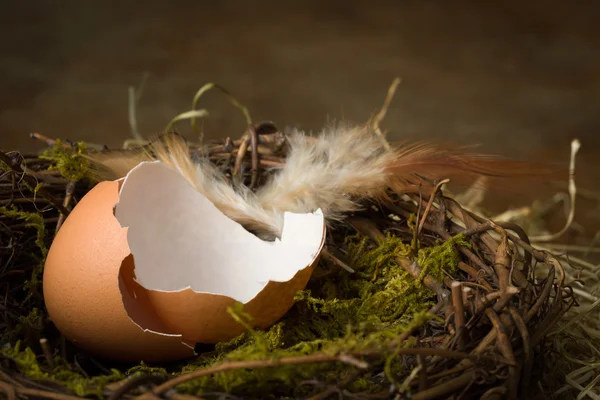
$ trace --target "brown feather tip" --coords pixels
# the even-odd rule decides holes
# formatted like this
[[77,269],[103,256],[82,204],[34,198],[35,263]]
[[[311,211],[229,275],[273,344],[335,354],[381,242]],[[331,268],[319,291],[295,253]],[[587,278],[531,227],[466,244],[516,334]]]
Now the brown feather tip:
[[424,189],[433,187],[434,182],[449,178],[451,184],[463,187],[468,187],[476,184],[480,176],[487,177],[480,184],[493,191],[502,191],[510,193],[517,193],[532,185],[537,187],[559,181],[568,182],[568,167],[547,163],[516,161],[494,155],[466,152],[460,148],[440,145],[436,143],[422,141],[410,144],[398,144],[393,151],[395,156],[392,162],[386,167],[386,171],[394,176],[400,183],[404,190],[413,191],[419,188]]

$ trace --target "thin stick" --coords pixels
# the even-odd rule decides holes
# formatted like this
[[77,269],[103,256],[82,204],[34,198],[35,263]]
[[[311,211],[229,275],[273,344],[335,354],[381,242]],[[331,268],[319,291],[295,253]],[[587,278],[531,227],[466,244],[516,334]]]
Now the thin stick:
[[419,355],[418,357],[418,361],[419,365],[421,368],[419,376],[419,383],[418,385],[419,391],[423,391],[427,389],[427,383],[428,377],[427,364],[423,355]]
[[23,180],[32,188],[37,188],[37,194],[45,198],[63,215],[68,216],[70,212],[52,195],[43,187],[38,187],[38,183],[33,177],[29,175],[24,172],[20,165],[13,163],[9,156],[1,150],[0,153],[0,161],[4,162],[4,163],[16,173],[20,175]]
[[54,361],[52,357],[52,353],[49,346],[48,341],[46,338],[40,338],[39,342],[44,354],[44,356],[49,367],[52,369],[54,368]]
[[489,293],[485,296],[480,298],[476,305],[474,310],[473,317],[467,325],[469,328],[476,323],[476,317],[478,317],[488,308],[492,307],[495,312],[501,312],[508,303],[513,296],[519,293],[519,289],[513,286],[509,286],[505,291],[498,291]]
[[278,359],[225,362],[213,367],[206,368],[183,375],[172,379],[156,387],[152,391],[153,394],[158,395],[182,383],[201,377],[211,375],[216,373],[239,369],[267,368],[278,367],[288,365],[296,365],[326,362],[340,362],[357,367],[356,359],[350,360],[336,355],[320,354],[314,354],[307,356],[303,356],[287,357]]
[[414,400],[431,400],[440,398],[444,398],[444,396],[464,387],[468,385],[475,377],[475,372],[471,370],[464,373],[456,378],[447,381],[442,384],[420,392],[415,394],[410,397]]
[[[56,144],[56,140],[47,136],[44,135],[36,132],[33,132],[29,134],[31,138],[44,142],[45,144],[49,146],[53,146]],[[64,142],[60,145],[64,148],[70,148],[71,146],[67,143]]]
[[452,299],[452,303],[454,310],[454,318],[457,341],[457,347],[459,351],[463,351],[465,346],[466,333],[465,328],[465,320],[466,320],[464,307],[462,293],[462,285],[459,281],[454,281],[451,286]]
[[[369,365],[355,358],[360,356],[369,357],[381,356],[381,352],[377,350],[366,350],[356,352],[352,354],[340,354],[338,355],[319,353],[308,355],[284,357],[276,359],[251,360],[245,361],[225,361],[217,365],[192,372],[174,378],[154,388],[151,393],[154,395],[158,395],[178,385],[200,377],[211,375],[232,370],[281,367],[282,366],[330,362],[339,362],[362,369],[367,369]],[[394,352],[399,355],[428,355],[467,360],[476,360],[499,361],[497,359],[480,355],[476,356],[465,353],[442,348],[416,347],[409,348],[405,347],[398,348],[399,343],[395,340],[390,343],[387,350]],[[504,358],[501,362],[508,362]],[[143,394],[140,398],[144,398]]]
[[[69,181],[66,186],[65,193],[65,197],[63,203],[64,208],[68,208],[72,200],[75,189],[76,183],[75,181]],[[65,218],[64,214],[60,214],[58,218],[58,222],[57,222],[55,230],[55,234],[58,232],[64,221],[66,217]]]
[[576,155],[579,150],[581,145],[579,139],[574,139],[571,143],[571,155],[569,171],[569,188],[568,188],[570,199],[570,211],[565,226],[560,231],[553,234],[539,236],[530,238],[531,241],[540,242],[546,242],[553,241],[561,237],[565,233],[567,232],[573,222],[575,214],[575,205],[577,194],[577,190],[575,182],[575,163]]
[[324,247],[321,254],[327,259],[349,272],[351,273],[355,273],[355,270],[353,269],[345,263],[330,253],[328,249]]
[[509,373],[508,384],[509,398],[516,399],[518,390],[518,379],[516,366],[516,360],[507,333],[506,328],[496,312],[489,308],[486,310],[486,314],[492,323],[497,333],[497,344],[499,349],[505,358],[511,361],[513,365],[509,365]]
[[0,393],[4,392],[6,396],[6,400],[15,400],[17,399],[16,392],[13,386],[7,383],[0,381]]
[[78,397],[54,392],[46,391],[38,389],[21,387],[16,387],[15,390],[18,394],[26,396],[34,396],[34,398],[44,399],[63,400],[81,400],[81,397]]
[[391,147],[388,142],[385,138],[385,134],[381,131],[380,124],[384,119],[390,104],[395,94],[396,90],[398,86],[401,82],[400,78],[396,77],[389,88],[388,92],[383,105],[378,114],[374,118],[372,124],[374,130],[380,139],[383,145],[387,150],[391,150]]
[[419,235],[422,229],[428,215],[433,204],[436,195],[443,185],[451,181],[448,179],[444,179],[435,185],[433,192],[432,192],[425,209],[421,218],[416,232],[417,236]]
[[505,230],[501,229],[496,225],[491,222],[492,226],[497,229],[501,236],[501,241],[497,248],[496,253],[496,257],[495,262],[493,266],[498,277],[499,285],[501,290],[506,291],[510,284],[510,271],[509,266],[510,262],[508,240],[508,236]]
[[233,176],[238,177],[241,171],[242,163],[244,157],[245,157],[251,138],[247,135],[246,135],[238,150],[234,166],[233,173],[232,171]]
[[480,273],[480,271],[462,261],[459,261],[458,266],[458,268],[467,273],[473,278],[476,279],[477,283],[481,285],[488,291],[492,291],[492,288],[490,284],[486,281],[484,276]]
[[522,395],[526,395],[529,389],[529,385],[533,359],[531,355],[531,345],[529,332],[526,325],[518,311],[514,307],[510,307],[509,310],[511,316],[522,338],[524,359],[521,380],[521,389]]
[[145,73],[139,86],[137,90],[134,86],[129,86],[128,91],[128,118],[131,131],[132,135],[135,140],[144,140],[142,135],[139,132],[137,123],[136,110],[137,106],[142,94],[145,83],[148,78],[149,74]]
[[249,131],[251,147],[251,182],[249,188],[254,189],[258,181],[259,171],[259,164],[258,141],[257,132],[255,126],[249,125]]
[[549,296],[554,282],[554,273],[555,271],[554,266],[551,266],[548,273],[548,277],[546,282],[543,288],[542,292],[534,304],[525,316],[524,321],[527,324],[537,313],[545,303]]

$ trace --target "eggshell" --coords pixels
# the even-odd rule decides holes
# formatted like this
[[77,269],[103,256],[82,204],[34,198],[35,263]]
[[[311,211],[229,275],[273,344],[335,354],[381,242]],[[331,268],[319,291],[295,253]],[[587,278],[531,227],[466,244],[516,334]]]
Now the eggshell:
[[[63,335],[79,347],[96,355],[123,361],[141,361],[152,362],[186,358],[194,354],[191,348],[183,344],[180,335],[167,336],[144,331],[129,318],[125,307],[135,314],[139,298],[134,299],[125,285],[130,285],[133,269],[133,260],[126,240],[127,230],[121,227],[113,214],[113,208],[119,199],[118,194],[119,182],[101,182],[81,199],[64,223],[54,239],[46,260],[43,278],[43,291],[46,305],[50,318]],[[160,326],[159,320],[149,318],[139,322],[158,331],[168,332],[167,328]]]
[[272,242],[262,241],[226,216],[176,171],[159,162],[142,162],[121,181],[100,183],[81,200],[66,220],[53,242],[46,262],[43,285],[47,309],[57,328],[72,342],[94,354],[124,361],[170,361],[191,356],[193,343],[214,343],[234,338],[246,329],[230,316],[226,309],[237,301],[245,304],[244,310],[253,316],[250,326],[265,328],[279,320],[292,306],[295,293],[306,285],[318,260],[325,238],[325,222],[320,210],[311,214],[284,213],[282,238]]
[[[135,281],[147,291],[147,297],[137,297],[140,309],[147,310],[171,331],[182,334],[185,341],[191,342],[214,343],[231,339],[246,329],[229,315],[226,309],[237,301],[245,304],[244,310],[253,316],[250,326],[265,328],[279,320],[292,306],[294,295],[306,286],[324,244],[325,224],[323,214],[319,211],[308,214],[284,213],[282,238],[271,242],[263,241],[226,216],[176,171],[159,162],[144,162],[130,171],[121,188],[120,200],[115,209],[115,216],[123,226],[128,226],[128,242],[135,261]],[[137,322],[136,316],[130,312],[130,317]]]

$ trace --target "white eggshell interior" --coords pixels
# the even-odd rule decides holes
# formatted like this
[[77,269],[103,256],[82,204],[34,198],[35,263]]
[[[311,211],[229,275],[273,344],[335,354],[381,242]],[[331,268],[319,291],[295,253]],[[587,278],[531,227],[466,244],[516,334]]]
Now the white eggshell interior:
[[115,216],[122,227],[128,227],[127,239],[135,261],[135,271],[136,281],[147,290],[174,292],[190,289],[196,292],[227,296],[242,303],[247,303],[263,290],[269,281],[284,282],[291,280],[297,272],[312,264],[321,250],[324,241],[325,223],[321,210],[308,214],[285,213],[281,239],[270,242],[261,240],[224,214],[210,201],[193,187],[182,175],[159,161],[141,163],[129,172],[120,188],[120,201],[115,207]]

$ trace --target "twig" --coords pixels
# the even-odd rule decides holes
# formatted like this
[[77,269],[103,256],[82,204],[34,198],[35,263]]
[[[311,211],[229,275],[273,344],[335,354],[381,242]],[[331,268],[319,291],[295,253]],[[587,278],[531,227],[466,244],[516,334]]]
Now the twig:
[[548,273],[548,277],[544,286],[542,292],[534,304],[525,316],[524,321],[525,323],[529,323],[529,322],[537,313],[545,303],[549,296],[554,282],[554,271],[555,271],[553,266],[551,266]]
[[40,338],[39,342],[44,354],[44,356],[49,367],[52,369],[54,368],[54,361],[52,357],[52,353],[49,346],[48,341],[46,338]]
[[418,227],[416,231],[417,237],[421,231],[433,204],[436,195],[443,185],[451,181],[448,179],[444,179],[436,184],[432,192],[425,209],[419,223]]
[[143,141],[144,139],[142,135],[139,132],[137,124],[136,109],[139,101],[143,92],[144,86],[150,74],[146,73],[142,76],[142,80],[137,90],[134,86],[129,86],[128,91],[128,118],[131,131],[132,135],[135,140]]
[[336,385],[332,385],[322,392],[315,395],[305,400],[322,400],[326,399],[331,395],[335,393],[341,393],[341,390],[348,385],[364,372],[360,371],[357,371],[350,374],[341,382]]
[[233,174],[234,177],[239,177],[241,170],[243,158],[245,157],[248,147],[250,143],[250,139],[249,135],[245,135],[244,139],[239,148],[237,154],[232,174]]
[[383,145],[387,150],[391,150],[391,147],[388,142],[385,138],[385,134],[381,131],[380,124],[384,119],[390,104],[393,98],[395,93],[398,86],[401,82],[400,78],[396,77],[389,88],[388,92],[383,105],[378,114],[374,118],[372,124],[373,129],[380,139]]
[[290,365],[296,365],[327,362],[340,362],[357,367],[355,359],[350,359],[336,355],[320,354],[312,354],[314,355],[279,358],[280,359],[258,360],[228,362],[224,362],[216,366],[207,368],[189,373],[172,379],[156,387],[152,391],[153,394],[158,395],[173,387],[188,381],[204,376],[210,375],[221,372],[240,369],[269,368]]
[[580,148],[580,141],[576,139],[571,142],[571,155],[569,171],[569,182],[570,210],[565,226],[560,231],[553,234],[530,237],[531,241],[538,242],[546,242],[553,241],[557,239],[567,232],[573,222],[575,214],[575,205],[577,194],[577,190],[575,182],[575,163],[576,155]]
[[330,253],[328,249],[325,247],[323,247],[321,255],[322,253],[323,257],[331,261],[342,268],[351,273],[352,273],[356,272],[352,268],[342,261]]
[[473,318],[470,320],[474,322],[473,323],[469,322],[467,325],[467,328],[472,328],[474,323],[475,323],[475,319],[485,312],[486,309],[492,307],[495,312],[501,312],[508,303],[513,296],[519,293],[518,289],[510,285],[505,291],[498,291],[489,293],[485,296],[480,298],[476,305],[473,314]]
[[523,396],[526,396],[529,391],[529,385],[531,374],[533,359],[529,332],[526,325],[518,311],[514,307],[510,307],[509,310],[511,316],[521,336],[524,357],[522,370],[521,385],[521,392]]
[[256,126],[250,125],[248,129],[249,130],[251,150],[251,180],[249,188],[254,189],[258,181],[259,167],[258,140]]
[[510,271],[509,267],[510,263],[508,240],[508,233],[491,222],[492,226],[497,229],[501,236],[501,241],[496,251],[496,255],[495,262],[493,266],[497,274],[500,288],[502,291],[506,291],[510,284]]
[[[29,133],[31,138],[44,142],[47,146],[52,146],[56,145],[56,140],[47,136],[41,134],[36,132]],[[64,148],[70,148],[71,146],[67,143],[64,142],[60,145]]]
[[410,397],[414,400],[431,400],[435,399],[442,398],[446,395],[454,392],[468,385],[475,377],[475,372],[471,370],[472,371],[467,371],[456,378],[454,378],[434,387],[425,390],[415,394]]
[[[63,203],[63,207],[67,208],[71,202],[75,190],[76,182],[74,181],[69,181],[66,186],[65,192],[66,190],[65,197]],[[56,223],[55,233],[57,233],[62,225],[65,219],[65,218],[64,214],[60,214],[59,217],[57,224]]]
[[69,215],[69,211],[52,195],[43,187],[38,187],[38,182],[34,178],[29,175],[25,173],[19,164],[13,162],[7,154],[0,150],[0,161],[4,162],[4,163],[16,173],[32,188],[37,188],[37,194],[47,199],[59,212],[65,216],[65,217]]
[[465,323],[465,313],[463,301],[462,288],[462,284],[456,281],[451,284],[452,302],[454,310],[454,318],[457,341],[457,346],[459,351],[463,351],[466,338]]
[[514,364],[508,366],[509,370],[508,386],[509,398],[516,400],[518,391],[518,378],[516,366],[516,362],[511,344],[504,325],[501,321],[497,313],[491,308],[486,309],[486,314],[492,323],[497,333],[497,345],[504,357],[512,362]]
[[81,397],[72,396],[60,393],[31,388],[21,387],[16,387],[15,390],[18,394],[26,396],[34,396],[34,398],[42,399],[63,400],[81,400]]
[[157,375],[147,374],[145,375],[135,376],[128,379],[124,382],[115,390],[112,393],[107,400],[116,400],[122,398],[126,394],[139,386],[144,385],[149,383],[158,384],[165,383],[166,377],[162,375]]
[[418,359],[418,363],[421,368],[419,376],[419,383],[418,385],[419,391],[423,391],[427,389],[428,385],[427,380],[428,382],[428,377],[427,364],[424,356],[423,355],[419,355],[417,359]]

